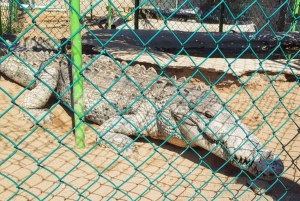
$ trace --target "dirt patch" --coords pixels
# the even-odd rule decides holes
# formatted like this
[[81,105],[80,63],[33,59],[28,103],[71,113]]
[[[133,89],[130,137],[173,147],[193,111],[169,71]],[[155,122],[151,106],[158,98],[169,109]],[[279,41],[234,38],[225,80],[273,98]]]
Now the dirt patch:
[[[48,35],[57,40],[70,37],[70,21],[69,12],[67,11],[61,12],[63,11],[54,11],[42,12],[41,14],[39,10],[35,10],[30,12],[30,16],[28,13],[24,13],[20,14],[19,23],[23,23],[23,28],[21,32],[22,34],[24,31],[25,35],[23,36],[37,36],[46,38],[50,37]],[[96,23],[99,16],[95,16],[92,18],[88,16],[85,20],[86,26],[90,29],[95,30],[100,29]],[[83,34],[87,32],[87,29],[83,29],[81,33]]]
[[[117,200],[127,200],[141,197],[145,200],[161,200],[167,197],[173,200],[185,200],[193,197],[198,200],[217,198],[224,199],[255,200],[260,197],[247,187],[245,174],[237,168],[210,154],[206,156],[208,152],[200,148],[186,150],[160,141],[149,139],[141,139],[137,140],[138,153],[135,157],[123,158],[110,149],[100,147],[95,145],[96,134],[93,129],[97,130],[98,126],[93,124],[86,126],[86,149],[80,150],[74,146],[74,137],[72,133],[72,123],[70,114],[67,109],[59,105],[53,106],[53,112],[56,116],[52,125],[46,125],[30,128],[31,124],[23,118],[17,106],[21,104],[25,93],[20,86],[2,78],[0,82],[1,91],[0,96],[0,112],[1,116],[0,123],[0,155],[2,163],[1,168],[0,185],[1,199],[5,200],[12,196],[17,200],[32,200],[35,196],[41,199],[53,200],[76,200],[80,196],[95,200],[113,198]],[[300,120],[298,108],[300,104],[300,91],[296,82],[276,81],[271,85],[263,74],[258,81],[244,86],[233,84],[222,87],[214,87],[213,89],[224,101],[228,101],[228,105],[259,138],[269,148],[275,151],[284,162],[285,171],[280,179],[270,189],[263,197],[268,200],[276,199],[283,197],[285,201],[300,197],[299,191],[299,165],[300,138],[297,124]],[[193,83],[204,85],[202,81],[194,78]]]

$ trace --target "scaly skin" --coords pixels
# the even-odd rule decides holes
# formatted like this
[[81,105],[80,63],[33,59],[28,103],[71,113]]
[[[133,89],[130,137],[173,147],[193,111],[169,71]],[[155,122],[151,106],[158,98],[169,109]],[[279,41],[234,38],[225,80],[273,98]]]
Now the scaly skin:
[[0,41],[0,53],[2,55],[1,51],[8,52],[7,47],[8,49],[8,45],[12,47],[9,47],[14,50],[21,51],[25,50],[36,51],[45,51],[49,52],[54,51],[58,52],[59,51],[65,52],[66,50],[66,45],[68,45],[63,43],[66,41],[66,38],[59,39],[59,40],[47,38],[39,37],[34,36],[34,37],[28,36],[30,37],[23,37],[19,39],[20,40],[14,39],[6,40],[6,45],[4,42]]
[[[125,63],[117,65],[109,57],[102,56],[84,71],[85,80],[84,85],[84,104],[86,113],[85,118],[100,125],[99,132],[99,142],[104,146],[113,147],[124,155],[131,155],[136,149],[132,139],[127,136],[144,136],[162,140],[168,139],[168,142],[180,146],[199,146],[213,153],[224,160],[229,161],[234,165],[247,171],[263,180],[272,180],[282,173],[284,168],[282,161],[270,150],[262,146],[259,140],[239,119],[236,115],[225,106],[221,102],[213,92],[208,91],[203,88],[186,83],[185,78],[170,80],[164,77],[158,76],[153,68],[146,69],[139,65],[127,67]],[[57,56],[53,53],[33,52],[26,52],[18,54],[26,61],[35,57],[35,62],[29,64],[37,70],[43,68],[39,76],[39,81],[35,83],[31,92],[27,94],[23,105],[36,119],[40,119],[46,112],[44,107],[53,92],[48,88],[57,89],[57,94],[63,94],[62,100],[71,105],[72,101],[71,95],[72,88],[68,89],[72,82],[70,66],[64,57],[59,56],[47,65],[44,63]],[[27,86],[31,81],[35,80],[33,72],[15,57],[11,56],[0,65],[0,72],[23,86]],[[91,57],[83,55],[83,66],[91,62]],[[52,116],[48,116],[45,121],[50,122]]]

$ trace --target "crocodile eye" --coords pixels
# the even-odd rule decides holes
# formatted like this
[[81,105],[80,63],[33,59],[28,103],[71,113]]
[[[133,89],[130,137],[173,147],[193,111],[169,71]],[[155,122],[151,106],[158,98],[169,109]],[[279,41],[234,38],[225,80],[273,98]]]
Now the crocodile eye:
[[213,114],[209,111],[205,111],[204,115],[208,118],[210,119],[213,118]]

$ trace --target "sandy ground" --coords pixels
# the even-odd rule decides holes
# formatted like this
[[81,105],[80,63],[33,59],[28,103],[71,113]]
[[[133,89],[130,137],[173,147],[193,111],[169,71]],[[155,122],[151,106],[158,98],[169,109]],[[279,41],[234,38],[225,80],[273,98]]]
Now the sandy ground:
[[[0,158],[2,162],[0,170],[0,200],[5,200],[15,195],[14,200],[35,200],[35,198],[50,200],[74,200],[87,198],[93,200],[113,198],[112,200],[130,200],[142,197],[142,200],[162,200],[166,198],[173,200],[185,200],[192,197],[196,200],[212,199],[225,200],[237,198],[241,200],[255,200],[259,198],[263,200],[276,200],[281,197],[285,200],[294,200],[300,197],[299,189],[300,181],[299,165],[300,137],[297,123],[300,119],[298,110],[288,119],[286,108],[292,112],[300,105],[300,92],[299,87],[295,82],[281,81],[275,82],[272,88],[261,75],[260,82],[246,86],[247,91],[242,89],[228,104],[233,111],[240,116],[245,115],[242,120],[252,130],[258,129],[254,132],[264,143],[271,140],[266,146],[274,150],[284,162],[285,171],[280,179],[262,196],[256,195],[246,184],[246,176],[238,169],[229,164],[225,165],[224,161],[212,155],[205,156],[208,152],[200,148],[186,150],[163,142],[150,139],[143,139],[137,140],[138,154],[134,157],[124,159],[118,155],[111,149],[95,146],[96,133],[86,125],[86,148],[82,150],[75,147],[70,112],[60,105],[53,106],[55,99],[48,105],[54,107],[52,113],[56,116],[52,125],[46,125],[31,128],[31,123],[24,119],[18,108],[27,91],[23,92],[23,88],[3,78],[0,81],[0,112],[1,116],[0,123]],[[235,84],[229,86],[216,88],[217,93],[225,100],[230,100],[240,87]],[[260,97],[255,108],[249,96],[256,98]],[[281,95],[288,93],[280,103],[277,93]],[[261,114],[269,114],[265,123]],[[97,130],[98,125],[90,125],[93,129]],[[277,131],[273,136],[271,128]],[[200,154],[204,159],[199,159]],[[250,108],[250,112],[244,113]],[[215,169],[216,173],[210,171]]]
[[[200,200],[210,200],[214,198],[218,200],[279,200],[297,200],[300,196],[300,164],[299,159],[300,147],[299,122],[300,91],[299,86],[291,76],[282,78],[271,85],[266,76],[257,74],[243,90],[237,82],[225,82],[214,90],[225,100],[229,100],[228,106],[239,116],[243,116],[242,120],[259,138],[269,148],[275,151],[284,162],[285,171],[280,179],[269,183],[269,187],[263,195],[256,195],[246,184],[246,175],[237,168],[212,155],[200,148],[186,150],[163,142],[150,139],[138,139],[136,143],[139,151],[135,157],[123,158],[110,149],[100,147],[95,145],[97,125],[86,124],[86,148],[82,150],[76,148],[72,128],[72,115],[63,105],[56,105],[53,99],[48,105],[56,116],[52,124],[32,128],[30,122],[23,118],[19,108],[27,91],[18,85],[2,77],[0,81],[0,159],[1,163],[0,172],[0,200],[6,200],[11,197],[15,200],[99,200],[103,199],[120,200],[132,200],[140,198],[144,200],[185,200],[189,199]],[[45,29],[48,33],[57,38],[69,35],[68,22],[55,14],[50,16],[37,18],[37,25]],[[177,71],[166,71],[178,77],[191,74],[191,72]],[[217,75],[207,74],[210,81],[217,80]],[[27,34],[40,35],[36,28]],[[250,97],[257,100],[254,106]],[[204,84],[201,80],[194,84]],[[292,115],[288,116],[288,109]]]
[[[58,39],[70,36],[69,17],[68,12],[61,12],[53,11],[40,14],[37,11],[30,13],[34,16],[36,16],[35,22],[37,26],[31,28],[25,36],[34,35],[44,37],[49,37],[42,31],[47,31],[53,38]],[[184,31],[195,32],[193,31],[201,32],[205,32],[209,31],[214,32],[219,32],[219,24],[205,24],[205,26],[192,22],[186,22],[168,21],[168,26],[163,29],[165,30]],[[146,30],[158,30],[165,26],[164,22],[162,20],[150,19],[145,20],[141,19],[139,21],[139,29]],[[245,32],[255,32],[255,29],[252,24],[244,25],[239,25],[239,29],[233,25],[227,25],[225,24],[223,28],[224,31],[232,30],[236,32],[240,32],[241,30]],[[101,16],[94,16],[92,19],[88,14],[85,20],[87,27],[92,30],[99,29],[99,25],[97,21]],[[22,27],[24,29],[32,25],[32,19],[25,12],[21,20],[25,23]],[[127,27],[122,24],[118,24],[118,28],[128,29],[129,26],[132,29],[134,29],[134,21],[127,21]],[[81,34],[85,34],[89,29],[83,29]]]

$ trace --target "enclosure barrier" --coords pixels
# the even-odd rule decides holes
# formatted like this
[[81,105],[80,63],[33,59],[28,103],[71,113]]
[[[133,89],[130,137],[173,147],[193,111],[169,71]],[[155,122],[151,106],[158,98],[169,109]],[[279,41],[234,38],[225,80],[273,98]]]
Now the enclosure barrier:
[[[61,40],[68,29],[58,28],[55,34],[52,29],[65,17],[57,17],[58,22],[47,25],[47,13],[60,5],[72,10],[74,6],[69,5],[69,1],[34,2],[38,4],[45,3],[41,9],[28,9],[22,2],[16,1],[19,9],[30,21],[14,39],[11,44],[1,37],[2,46],[10,51],[1,57],[1,63],[13,56],[20,60],[20,65],[24,65],[34,73],[34,79],[24,89],[17,85],[7,85],[12,81],[5,77],[0,82],[1,109],[0,116],[0,198],[6,200],[131,200],[262,200],[291,200],[299,198],[300,173],[299,168],[299,112],[300,106],[299,73],[299,46],[297,42],[289,47],[285,40],[293,35],[292,31],[299,32],[298,23],[299,18],[295,13],[295,1],[282,0],[275,10],[271,4],[268,10],[266,4],[259,1],[216,1],[212,6],[205,1],[200,1],[200,6],[193,1],[176,1],[174,8],[167,10],[158,5],[168,1],[140,1],[138,5],[125,14],[120,11],[120,1],[84,1],[89,5],[79,13],[72,11],[81,24],[65,40]],[[160,77],[166,77],[169,83],[174,85],[172,74],[187,71],[190,76],[181,86],[176,86],[178,91],[160,108],[165,109],[177,96],[182,96],[180,90],[188,83],[199,79],[208,90],[208,94],[215,94],[225,108],[238,114],[235,122],[241,121],[252,126],[250,136],[255,134],[264,143],[262,148],[271,147],[284,163],[284,171],[266,184],[246,171],[243,166],[234,167],[227,161],[212,156],[212,150],[206,151],[192,147],[180,148],[166,144],[168,140],[159,141],[140,135],[147,128],[139,129],[137,125],[130,124],[138,131],[140,139],[132,137],[137,146],[138,157],[125,157],[123,150],[119,150],[107,141],[111,148],[103,148],[98,145],[106,139],[103,138],[112,128],[103,133],[98,131],[99,126],[87,121],[69,105],[62,101],[63,94],[59,94],[52,88],[54,98],[50,101],[49,112],[40,119],[36,119],[34,125],[27,129],[28,120],[21,119],[23,113],[34,118],[20,103],[23,97],[35,82],[41,82],[49,88],[49,84],[40,80],[39,74],[61,54],[80,71],[79,74],[84,81],[91,84],[101,96],[98,102],[106,101],[117,111],[121,118],[140,100],[145,99],[158,111],[156,105],[148,99],[145,93]],[[15,53],[19,51],[18,42],[35,33],[47,38],[55,44],[54,56],[37,70],[33,68],[34,62],[29,58],[21,58]],[[95,61],[108,56],[120,69],[121,73],[107,90],[101,90],[84,75]],[[138,98],[121,111],[105,97],[122,77],[127,77],[141,92]],[[151,32],[150,40],[143,40],[134,27],[129,25],[129,19],[142,10],[146,6],[158,16],[163,23]],[[123,21],[111,35],[105,36],[106,30],[100,30],[87,20],[89,16],[96,16],[96,9],[105,5],[109,6]],[[80,62],[74,62],[65,49],[79,32],[86,36],[92,37],[90,44],[86,44],[83,54],[90,54],[92,61],[80,67]],[[148,86],[141,87],[125,72],[137,63],[155,67],[158,74]],[[186,40],[181,40],[179,34],[171,26],[172,19],[188,8],[195,31],[183,33],[189,35]],[[243,51],[236,53],[232,58],[222,52],[222,42],[235,34],[236,29],[246,42]],[[194,49],[185,47],[200,31],[216,45],[211,51],[194,55],[189,54]],[[155,38],[165,32],[169,33],[177,45],[182,47],[176,52],[170,52],[169,48],[154,50],[150,47]],[[85,149],[79,149],[74,142],[73,131],[78,124],[73,125],[69,120],[74,114],[84,125],[86,130]],[[262,24],[255,24],[257,30],[250,34],[243,31],[241,22],[249,16],[245,15],[253,9],[260,12]],[[218,33],[219,39],[209,29],[208,21],[224,8],[224,16],[223,33]],[[262,44],[263,54],[255,52],[252,42],[257,40],[258,35],[263,35],[266,30],[271,38],[270,43]],[[42,120],[51,112],[61,116],[55,117],[51,125],[43,124]],[[121,41],[118,37],[129,40],[136,45],[115,46]],[[175,125],[171,124],[173,131],[172,135],[180,135],[177,131],[183,121]],[[179,63],[183,57],[185,61],[178,71],[174,63]],[[160,114],[150,122],[167,118]],[[134,36],[128,38],[124,37],[125,29]],[[211,10],[202,10],[201,3],[208,6]],[[225,87],[233,87],[234,91],[231,95]],[[85,110],[85,117],[96,105]],[[273,71],[272,64],[278,64],[279,68]],[[232,8],[234,3],[240,6],[237,10]],[[244,74],[236,69],[242,66]],[[281,26],[277,26],[279,16]],[[100,137],[100,141],[95,141],[95,137]],[[252,56],[244,58],[245,53]],[[223,71],[219,70],[222,63]],[[125,60],[128,64],[120,63]],[[238,163],[235,158],[230,159]],[[218,20],[217,27],[221,24]]]
[[14,33],[18,32],[19,27],[17,26],[12,26],[16,24],[17,24],[16,21],[18,17],[18,11],[16,2],[12,1],[8,1],[10,2],[8,3],[1,2],[0,5],[0,36],[2,36],[4,34],[10,33]]

